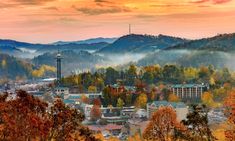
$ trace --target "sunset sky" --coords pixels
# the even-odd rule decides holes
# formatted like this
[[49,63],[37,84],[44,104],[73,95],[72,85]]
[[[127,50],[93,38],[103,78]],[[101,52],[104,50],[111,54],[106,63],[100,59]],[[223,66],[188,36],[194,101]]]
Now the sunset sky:
[[128,33],[128,24],[132,24],[132,32],[138,34],[150,34],[154,35],[163,34],[176,36],[194,39],[197,38],[213,36],[219,33],[230,33],[235,32],[235,0],[0,0],[0,39],[12,39],[36,43],[47,43],[54,42],[59,40],[68,41],[78,40],[97,37],[118,37]]

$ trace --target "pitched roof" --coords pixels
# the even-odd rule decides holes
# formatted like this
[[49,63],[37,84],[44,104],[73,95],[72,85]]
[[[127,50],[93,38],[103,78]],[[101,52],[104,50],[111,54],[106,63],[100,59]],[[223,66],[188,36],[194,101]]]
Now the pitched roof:
[[165,106],[172,106],[174,108],[183,108],[187,106],[182,102],[175,102],[161,101],[155,101],[151,103],[150,102],[151,106],[153,103],[156,107]]

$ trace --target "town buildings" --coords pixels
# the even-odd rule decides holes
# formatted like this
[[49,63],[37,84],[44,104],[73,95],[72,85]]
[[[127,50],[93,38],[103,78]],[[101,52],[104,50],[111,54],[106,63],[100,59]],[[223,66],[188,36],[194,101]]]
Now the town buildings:
[[170,88],[171,92],[181,99],[181,101],[186,102],[200,102],[202,94],[209,89],[209,86],[205,84],[178,84],[174,85],[171,85]]
[[188,112],[188,107],[182,102],[175,102],[159,101],[153,101],[155,102],[148,103],[147,106],[147,118],[151,118],[152,114],[159,108],[165,106],[169,106],[175,109],[177,115],[177,119],[180,121],[186,118],[186,116]]

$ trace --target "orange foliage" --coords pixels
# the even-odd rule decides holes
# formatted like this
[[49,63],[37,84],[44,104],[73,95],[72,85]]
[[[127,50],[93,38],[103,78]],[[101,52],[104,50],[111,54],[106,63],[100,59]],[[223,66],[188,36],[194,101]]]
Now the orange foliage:
[[67,106],[60,100],[55,101],[54,105],[49,110],[47,103],[42,101],[38,98],[33,97],[33,96],[28,94],[24,91],[19,90],[15,99],[6,99],[9,98],[8,94],[0,95],[0,140],[8,141],[15,140],[19,141],[32,140],[60,140],[64,141],[69,140],[76,140],[95,141],[97,140],[92,134],[90,130],[82,125],[81,124],[84,118],[83,114],[82,114],[75,109],[73,109]]
[[225,100],[225,106],[227,107],[227,111],[225,112],[227,112],[229,116],[228,118],[229,126],[230,126],[229,129],[228,128],[225,132],[226,140],[230,141],[234,141],[235,139],[235,87],[229,94],[227,98]]
[[0,113],[1,113],[0,117],[1,121],[2,131],[0,134],[0,140],[19,140],[19,141],[36,139],[36,137],[40,137],[40,139],[44,139],[48,137],[51,125],[51,122],[46,114],[46,111],[47,103],[44,102],[29,95],[23,91],[19,91],[18,90],[16,99],[8,101],[5,99],[9,96],[7,95],[1,96],[0,105]]
[[202,96],[202,102],[207,105],[209,106],[213,106],[214,104],[213,95],[209,92],[204,92]]
[[87,96],[83,95],[81,97],[81,101],[84,103],[88,104],[89,102],[89,98]]
[[171,102],[179,102],[181,100],[174,94],[170,94],[168,98],[168,101]]
[[134,136],[129,137],[127,141],[142,141],[141,136],[139,134],[135,134]]
[[91,116],[91,119],[94,120],[98,120],[101,116],[101,111],[99,106],[95,105],[94,105],[91,110],[91,114],[90,112]]
[[170,140],[173,134],[172,133],[173,130],[176,129],[181,130],[185,130],[184,126],[180,123],[177,121],[177,117],[176,113],[173,108],[169,107],[160,107],[152,116],[150,122],[145,130],[143,134],[144,139],[149,140],[161,141],[165,141]]

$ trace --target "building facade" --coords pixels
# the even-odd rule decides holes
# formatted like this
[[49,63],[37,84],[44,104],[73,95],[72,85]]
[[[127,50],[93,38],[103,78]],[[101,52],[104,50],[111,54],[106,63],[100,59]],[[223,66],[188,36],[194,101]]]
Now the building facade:
[[158,109],[161,107],[169,106],[173,108],[176,112],[177,115],[177,119],[180,121],[186,118],[188,111],[188,107],[182,102],[175,102],[159,101],[155,101],[151,103],[148,103],[147,106],[147,118],[151,118],[152,114]]
[[181,101],[188,102],[199,102],[201,99],[202,94],[209,89],[209,86],[204,84],[178,84],[170,86],[171,92],[181,99]]

